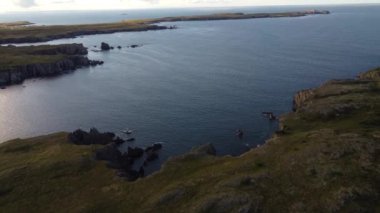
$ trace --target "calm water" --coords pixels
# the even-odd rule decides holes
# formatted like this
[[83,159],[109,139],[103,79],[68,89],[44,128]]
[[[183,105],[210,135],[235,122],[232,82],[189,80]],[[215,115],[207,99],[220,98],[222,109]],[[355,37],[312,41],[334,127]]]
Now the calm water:
[[[13,86],[0,91],[0,142],[17,137],[26,137],[60,131],[70,131],[80,127],[86,129],[94,126],[103,131],[118,131],[128,127],[136,130],[136,145],[143,146],[156,142],[165,142],[164,149],[159,160],[165,160],[169,156],[185,152],[195,145],[211,142],[216,146],[219,154],[238,154],[261,143],[271,135],[277,124],[268,122],[261,115],[261,111],[272,111],[278,114],[290,111],[293,94],[298,90],[316,86],[329,79],[354,77],[357,73],[380,65],[380,7],[376,6],[362,7],[331,7],[332,15],[295,18],[191,22],[177,23],[179,30],[130,33],[119,33],[108,35],[97,35],[74,39],[57,40],[49,43],[82,43],[91,49],[102,41],[125,47],[132,44],[144,44],[142,48],[115,50],[108,53],[90,52],[89,57],[106,61],[103,66],[79,70],[72,74],[46,79],[28,80],[21,86]],[[65,23],[77,20],[83,22],[100,21],[95,12],[86,19],[82,14],[74,14],[71,19],[65,19]],[[13,20],[29,20],[40,23],[41,17],[18,14]],[[237,128],[241,128],[246,132],[243,140],[236,139],[234,133]],[[110,21],[120,17],[120,13],[114,14],[107,12],[104,21]],[[48,14],[54,24],[62,14]],[[173,15],[179,11],[154,11],[166,15]],[[264,8],[245,8],[253,11]],[[10,16],[2,13],[1,18]],[[290,11],[298,8],[285,8]]]

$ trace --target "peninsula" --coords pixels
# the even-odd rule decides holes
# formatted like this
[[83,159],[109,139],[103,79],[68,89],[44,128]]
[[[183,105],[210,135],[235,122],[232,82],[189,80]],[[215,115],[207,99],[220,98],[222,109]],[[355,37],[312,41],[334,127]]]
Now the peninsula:
[[51,45],[29,46],[22,46],[18,47],[10,45],[11,46],[0,46],[0,86],[22,83],[27,78],[50,76],[56,75],[73,71],[78,68],[98,65],[104,63],[100,61],[89,60],[86,56],[88,53],[87,49],[81,44],[63,44],[61,45]]
[[380,192],[380,68],[360,74],[357,79],[330,81],[317,88],[298,92],[294,98],[294,112],[282,116],[280,130],[262,146],[237,157],[226,156],[222,157],[214,156],[212,145],[206,145],[194,149],[187,154],[172,158],[165,163],[160,171],[131,183],[117,176],[114,170],[107,168],[106,162],[95,160],[95,150],[102,147],[101,143],[90,145],[78,145],[69,140],[69,133],[59,133],[27,139],[16,139],[0,145],[0,199],[0,212],[39,212],[43,211],[68,212],[206,212],[378,212],[380,208],[379,198]]
[[207,15],[195,16],[190,16],[168,17],[152,19],[130,20],[113,23],[95,24],[71,25],[58,25],[48,26],[28,25],[29,22],[10,23],[6,24],[7,23],[0,24],[0,26],[9,26],[7,27],[0,27],[0,44],[17,43],[24,43],[43,42],[63,38],[73,38],[84,35],[105,34],[118,32],[141,31],[157,30],[174,29],[174,26],[158,26],[157,23],[166,22],[191,21],[227,20],[245,19],[266,18],[300,17],[310,15],[329,14],[329,11],[309,10],[310,11],[294,12],[272,13],[257,13],[253,14],[235,13],[228,13]]

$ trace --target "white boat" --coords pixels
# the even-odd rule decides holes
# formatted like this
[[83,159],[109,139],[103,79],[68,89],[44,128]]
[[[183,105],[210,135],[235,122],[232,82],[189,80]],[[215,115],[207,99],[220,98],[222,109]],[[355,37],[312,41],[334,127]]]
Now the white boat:
[[133,133],[133,130],[128,129],[126,130],[121,130],[121,132],[128,135]]

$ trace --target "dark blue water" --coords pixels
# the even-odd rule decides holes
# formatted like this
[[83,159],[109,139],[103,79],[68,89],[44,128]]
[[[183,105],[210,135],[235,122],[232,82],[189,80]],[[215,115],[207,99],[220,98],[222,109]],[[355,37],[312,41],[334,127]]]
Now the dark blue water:
[[[161,162],[171,155],[184,153],[196,145],[210,142],[215,145],[219,154],[239,154],[261,143],[271,135],[277,124],[268,122],[261,114],[262,111],[272,111],[278,114],[285,113],[291,110],[292,96],[298,90],[317,86],[328,79],[337,78],[353,78],[357,73],[380,65],[380,7],[333,7],[331,15],[294,18],[192,22],[179,22],[177,30],[86,36],[82,38],[59,40],[48,43],[83,43],[91,50],[102,41],[123,46],[121,50],[116,49],[107,53],[90,51],[89,58],[105,60],[104,66],[79,70],[72,74],[46,79],[28,80],[21,86],[13,86],[0,91],[0,142],[17,137],[26,137],[60,131],[70,131],[80,127],[86,129],[94,126],[103,131],[117,131],[127,128],[136,129],[136,140],[133,145],[145,146],[155,142],[164,142],[164,149],[160,158]],[[234,132],[241,127],[245,132],[243,140],[236,139]],[[132,49],[124,47],[133,44],[143,44],[141,48]]]

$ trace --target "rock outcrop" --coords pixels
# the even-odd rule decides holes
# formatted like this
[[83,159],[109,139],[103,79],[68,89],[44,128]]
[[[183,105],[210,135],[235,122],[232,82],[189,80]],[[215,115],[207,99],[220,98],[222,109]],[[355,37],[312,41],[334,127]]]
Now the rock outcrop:
[[111,49],[110,45],[108,43],[102,42],[101,45],[101,50],[103,51],[107,51]]
[[303,90],[296,93],[293,99],[293,108],[292,106],[293,111],[297,111],[303,104],[304,103],[308,100],[310,100],[313,96],[314,98],[314,90],[312,89],[306,89],[308,90]]
[[[162,144],[157,143],[150,146],[144,150],[144,149],[137,147],[128,147],[127,152],[123,153],[120,151],[119,146],[125,142],[125,141],[111,132],[107,132],[103,133],[99,132],[96,128],[91,128],[89,132],[84,131],[80,129],[68,134],[68,138],[71,143],[78,145],[105,145],[95,150],[95,159],[101,161],[107,161],[107,167],[116,170],[116,175],[120,177],[124,178],[129,181],[135,181],[140,177],[144,177],[145,173],[143,166],[147,166],[148,162],[158,159],[158,150],[162,149]],[[138,171],[134,170],[133,168],[136,160],[143,158],[143,156],[145,159],[143,164]]]
[[118,138],[114,139],[115,138],[115,134],[110,132],[102,133],[100,133],[97,129],[93,128],[88,132],[86,132],[80,129],[73,131],[75,132],[70,133],[68,137],[72,143],[79,145],[86,145],[97,144],[104,145],[112,143],[123,139]]
[[367,80],[372,81],[380,80],[380,68],[378,68],[374,70],[368,72],[362,73],[359,75],[359,79],[363,80]]

